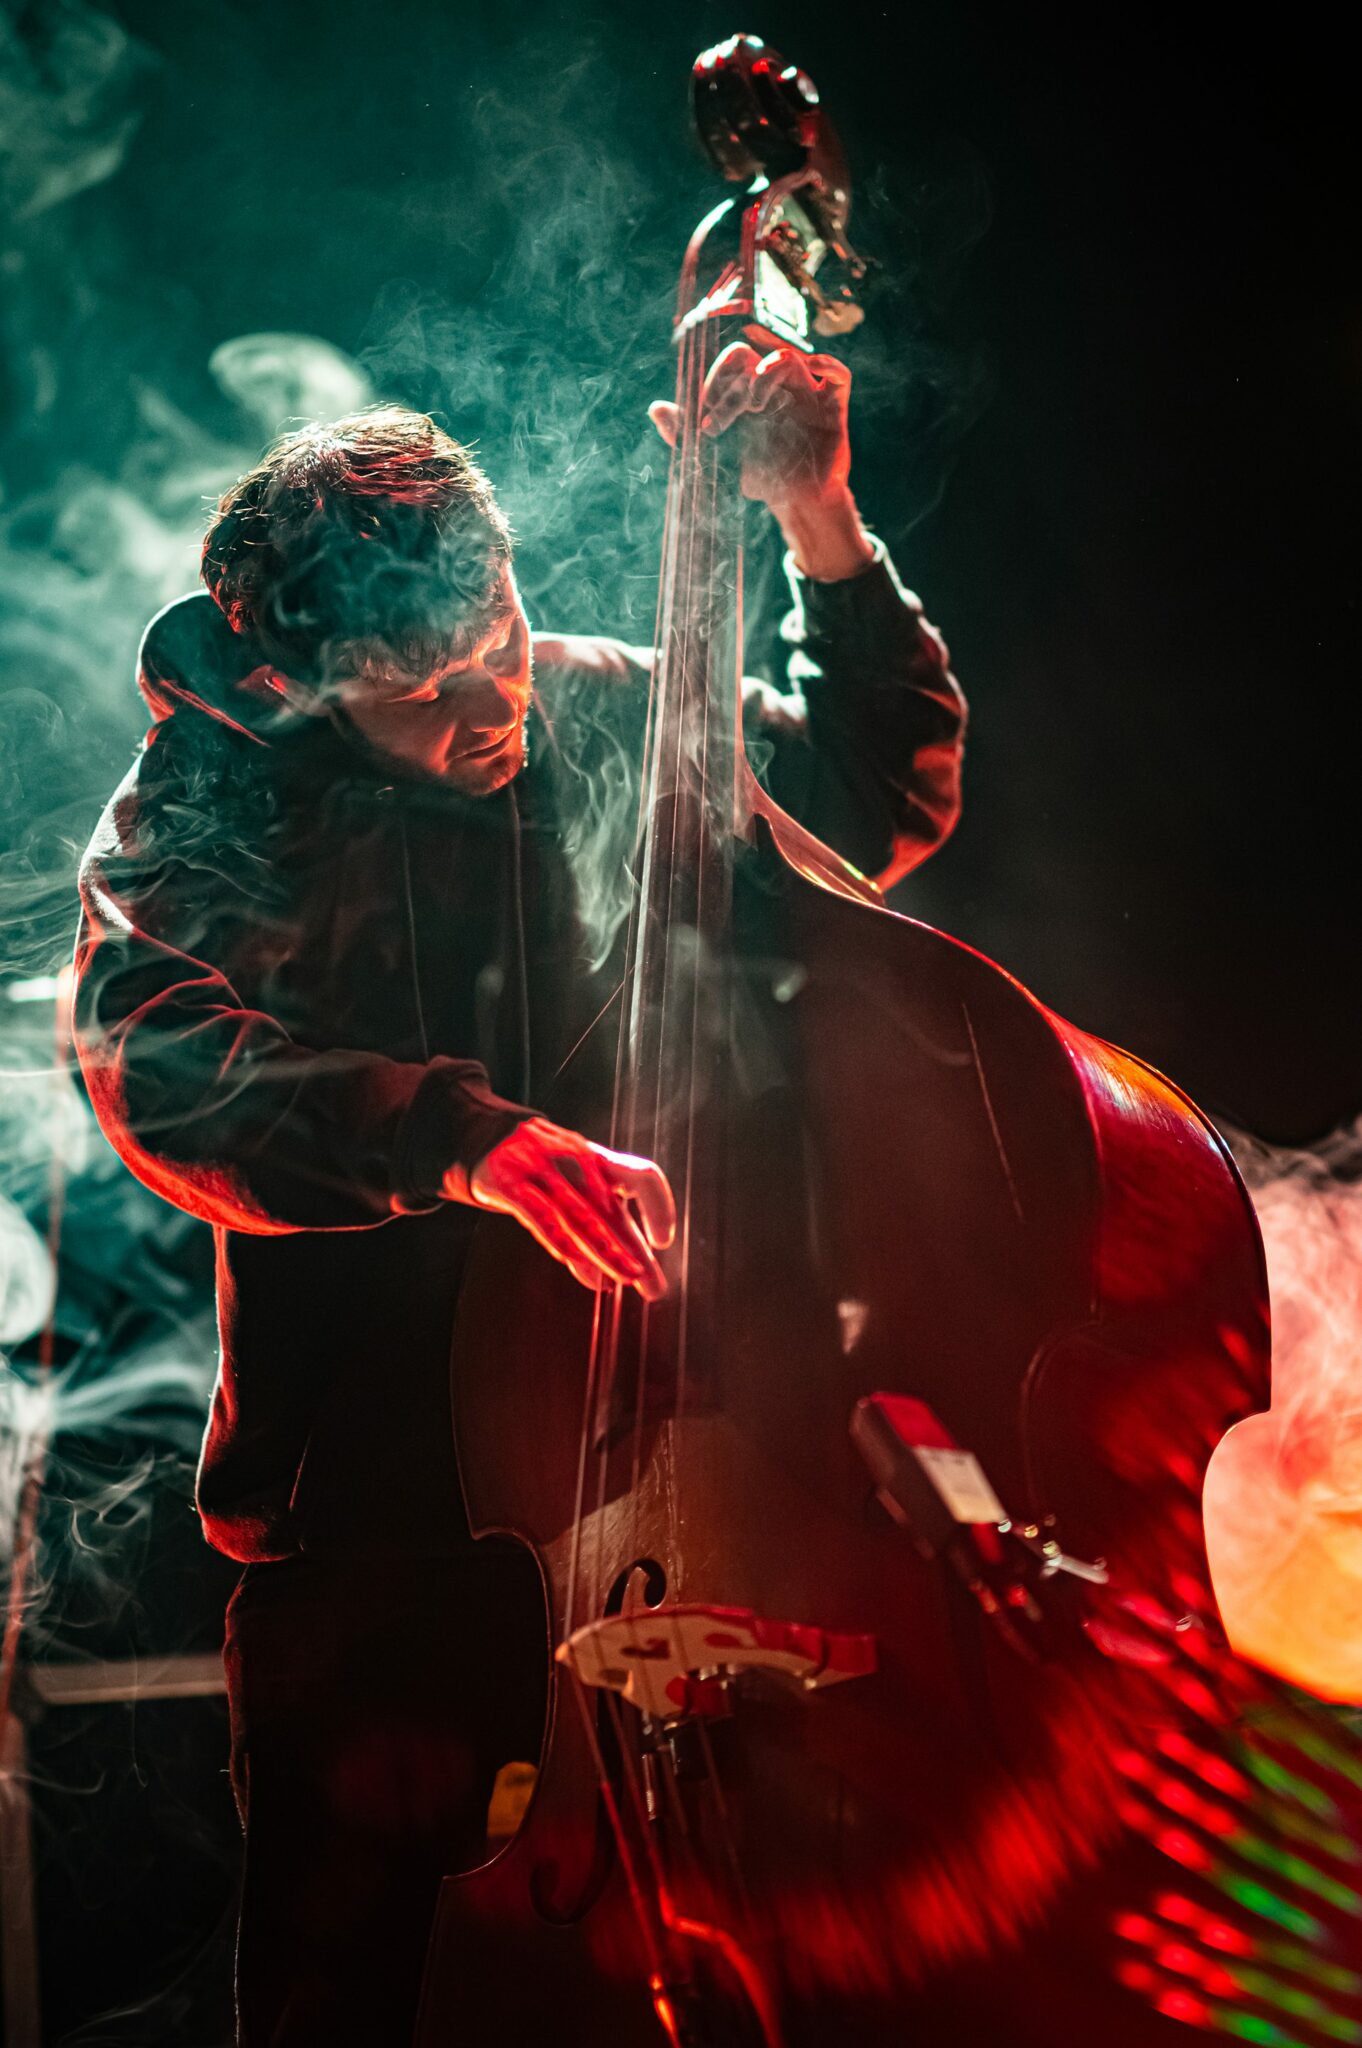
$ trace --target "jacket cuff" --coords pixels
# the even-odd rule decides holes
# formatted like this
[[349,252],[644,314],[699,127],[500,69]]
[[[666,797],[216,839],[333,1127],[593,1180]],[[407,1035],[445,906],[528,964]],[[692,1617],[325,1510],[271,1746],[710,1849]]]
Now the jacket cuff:
[[395,1150],[393,1185],[394,1207],[399,1215],[432,1209],[443,1200],[471,1201],[467,1178],[489,1151],[523,1122],[540,1113],[495,1095],[484,1068],[476,1062],[439,1057],[431,1061],[403,1118]]
[[874,558],[854,576],[833,581],[816,581],[798,568],[791,553],[785,554],[784,565],[795,608],[783,627],[783,636],[797,645],[820,648],[835,642],[839,653],[855,659],[877,648],[883,653],[886,632],[901,637],[906,622],[916,622],[921,613],[920,602],[903,586],[883,541],[869,534]]

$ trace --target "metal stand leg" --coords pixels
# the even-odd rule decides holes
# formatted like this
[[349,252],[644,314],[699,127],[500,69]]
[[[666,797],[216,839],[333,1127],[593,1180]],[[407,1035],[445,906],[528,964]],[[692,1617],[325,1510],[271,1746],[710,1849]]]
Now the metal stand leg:
[[4,2039],[8,2048],[42,2048],[30,1800],[28,1794],[26,1731],[22,1720],[11,1712],[0,1727],[0,1966],[3,1970]]

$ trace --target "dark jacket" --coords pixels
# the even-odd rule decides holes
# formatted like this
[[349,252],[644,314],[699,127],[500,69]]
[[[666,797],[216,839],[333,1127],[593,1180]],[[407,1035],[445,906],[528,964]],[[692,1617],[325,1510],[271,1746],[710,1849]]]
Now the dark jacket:
[[[451,1325],[475,1209],[439,1194],[447,1170],[468,1172],[536,1103],[592,997],[590,977],[624,901],[623,881],[646,691],[645,657],[615,641],[537,637],[528,765],[506,790],[478,799],[400,774],[344,730],[286,707],[259,652],[199,593],[171,605],[147,628],[138,681],[155,719],[142,754],[108,806],[84,861],[76,1011],[78,1048],[99,1122],[132,1171],[170,1201],[215,1225],[222,1358],[200,1470],[199,1506],[210,1541],[245,1561],[314,1551],[441,1551],[467,1542],[450,1443],[447,1385]],[[787,694],[749,684],[745,710],[755,758],[776,799],[867,873],[904,872],[939,844],[956,819],[964,707],[941,644],[883,559],[846,584],[795,583]]]

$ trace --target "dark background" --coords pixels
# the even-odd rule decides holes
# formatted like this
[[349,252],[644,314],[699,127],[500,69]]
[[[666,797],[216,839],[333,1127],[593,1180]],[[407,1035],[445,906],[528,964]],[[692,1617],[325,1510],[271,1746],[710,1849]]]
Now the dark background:
[[[471,7],[458,0],[111,0],[0,8],[0,980],[52,970],[70,951],[74,857],[144,724],[129,677],[148,614],[190,581],[207,504],[256,455],[264,431],[209,366],[219,345],[245,335],[317,336],[361,365],[376,395],[426,405],[479,448],[520,533],[520,579],[537,624],[648,635],[664,471],[642,408],[670,388],[669,305],[685,235],[718,193],[686,130],[686,75],[699,48],[741,27],[764,34],[811,72],[843,134],[857,190],[854,236],[882,266],[865,327],[849,341],[858,496],[948,639],[974,714],[963,826],[898,902],[986,950],[1074,1020],[1153,1059],[1223,1120],[1279,1143],[1320,1139],[1362,1108],[1352,728],[1362,361],[1353,72],[1321,9],[1297,8],[1267,26],[1234,9],[1158,15],[932,0],[889,8],[785,0],[745,19],[716,4]],[[49,1496],[43,1654],[113,1655],[210,1643],[230,1571],[198,1550],[184,1478],[212,1359],[201,1329],[203,1255],[114,1184],[95,1154],[68,1188],[59,1355],[109,1392],[89,1429],[67,1412]],[[43,1946],[54,2040],[203,2043],[224,2025],[233,1844],[217,1704],[112,1710],[36,1727]],[[143,1353],[112,1335],[149,1301],[139,1245],[167,1275],[156,1337],[181,1332],[168,1424],[149,1421]],[[28,1129],[25,1185],[0,1184],[44,1228],[42,1134]],[[762,641],[780,602],[771,540],[754,549]],[[0,1092],[6,1142],[44,1103],[21,1083]],[[36,1059],[30,1016],[17,1036],[0,999],[6,1071]],[[107,1514],[111,1469],[142,1503],[126,1538]],[[149,1456],[163,1483],[136,1496],[125,1480]],[[76,1269],[94,1306],[74,1316]],[[94,1219],[113,1202],[123,1235]]]

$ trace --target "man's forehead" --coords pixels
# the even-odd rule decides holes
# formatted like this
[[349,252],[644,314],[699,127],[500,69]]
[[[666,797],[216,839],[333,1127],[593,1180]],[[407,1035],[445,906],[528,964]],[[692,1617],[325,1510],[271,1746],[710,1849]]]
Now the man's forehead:
[[459,628],[450,651],[451,664],[469,661],[488,640],[504,627],[521,609],[519,595],[509,563],[503,565],[491,595],[475,616]]

